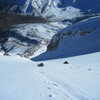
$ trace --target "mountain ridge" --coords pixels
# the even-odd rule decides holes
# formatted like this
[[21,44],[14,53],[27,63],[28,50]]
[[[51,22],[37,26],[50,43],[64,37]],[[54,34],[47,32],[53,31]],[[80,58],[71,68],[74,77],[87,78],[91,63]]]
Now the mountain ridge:
[[32,59],[33,60],[37,61],[46,60],[61,58],[64,58],[76,56],[88,54],[96,52],[99,52],[100,50],[100,46],[99,48],[100,42],[100,29],[99,27],[100,17],[96,16],[98,17],[94,17],[87,19],[83,20],[72,25],[62,30],[53,36],[53,37],[50,43],[47,48],[47,51],[40,55]]

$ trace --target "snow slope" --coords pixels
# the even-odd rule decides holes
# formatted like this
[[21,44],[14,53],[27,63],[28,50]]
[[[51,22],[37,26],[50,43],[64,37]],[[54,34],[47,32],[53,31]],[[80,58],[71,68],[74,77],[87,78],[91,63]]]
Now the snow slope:
[[[100,76],[100,69],[99,67],[100,63],[99,58],[100,60],[100,51],[99,53],[95,53],[93,54],[76,57],[62,59],[58,60],[46,61],[42,62],[44,63],[44,67],[38,67],[37,64],[41,62],[35,62],[29,61],[28,59],[17,57],[19,56],[2,56],[4,55],[0,54],[0,100],[99,100],[100,98],[100,80],[99,82]],[[69,64],[63,64],[64,61],[68,60]]]
[[56,34],[51,41],[52,42],[48,45],[47,52],[46,52],[35,58],[32,59],[35,60],[45,60],[52,59],[63,58],[81,55],[97,52],[99,52],[100,50],[100,17],[92,17],[94,18],[90,18],[76,23],[64,29]]
[[[100,74],[100,52],[96,53],[95,53],[84,55],[72,57],[61,59],[57,59],[59,60],[55,59],[55,60],[43,61],[43,62],[45,66],[46,67],[40,68],[38,68],[39,73],[40,72],[47,77],[54,81],[55,81],[61,85],[66,89],[71,92],[72,95],[74,91],[72,88],[71,88],[72,86],[80,91],[82,92],[80,93],[86,94],[84,95],[92,99],[93,100],[99,100],[100,98],[100,80],[99,82]],[[69,63],[68,65],[66,64],[62,64],[66,61],[70,62]],[[79,100],[78,98],[75,100]],[[71,89],[73,90],[71,91],[70,91]]]

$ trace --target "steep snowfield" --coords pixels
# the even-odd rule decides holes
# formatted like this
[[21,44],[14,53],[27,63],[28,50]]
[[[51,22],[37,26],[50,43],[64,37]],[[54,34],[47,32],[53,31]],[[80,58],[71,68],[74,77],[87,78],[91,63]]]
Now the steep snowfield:
[[[67,59],[68,58],[58,60],[44,61],[44,67],[38,67],[37,64],[41,63],[39,62],[35,62],[29,61],[28,59],[17,57],[19,56],[2,56],[4,55],[0,54],[0,100],[99,100],[100,98],[100,80],[99,82],[100,76],[100,69],[99,67],[100,63],[99,58],[100,60],[100,52],[98,53],[97,53],[81,56],[69,58]],[[70,64],[63,64],[66,59],[69,63]]]
[[100,50],[100,17],[92,17],[94,18],[90,18],[76,23],[72,25],[67,28],[64,29],[56,34],[51,41],[52,42],[48,45],[47,52],[46,52],[35,58],[32,59],[35,60],[40,60],[55,59],[59,58],[76,56],[81,55],[87,54],[95,52],[99,52]]

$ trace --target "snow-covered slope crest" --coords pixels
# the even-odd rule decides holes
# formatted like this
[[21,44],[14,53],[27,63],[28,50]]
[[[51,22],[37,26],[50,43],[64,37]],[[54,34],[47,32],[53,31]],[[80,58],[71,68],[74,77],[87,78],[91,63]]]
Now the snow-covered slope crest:
[[47,52],[43,54],[36,58],[33,58],[38,60],[41,59],[49,59],[56,58],[69,57],[73,56],[82,55],[86,54],[100,51],[100,17],[92,17],[94,18],[87,19],[80,22],[76,23],[72,25],[67,28],[66,28],[54,36],[52,40],[51,39],[51,43],[48,46]]

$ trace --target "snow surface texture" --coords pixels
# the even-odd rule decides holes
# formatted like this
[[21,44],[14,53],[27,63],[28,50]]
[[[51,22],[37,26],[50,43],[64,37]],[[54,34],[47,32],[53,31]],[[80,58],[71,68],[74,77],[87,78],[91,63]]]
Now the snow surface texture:
[[94,17],[92,18],[91,18],[84,20],[80,22],[78,22],[72,25],[67,28],[64,29],[56,34],[51,41],[51,42],[48,46],[47,52],[46,52],[35,58],[32,59],[37,61],[39,60],[43,60],[54,59],[60,58],[76,56],[81,55],[87,54],[95,52],[99,52],[100,50],[100,17]]
[[[100,52],[98,53],[97,53],[81,56],[74,57],[66,59],[55,60],[42,62],[44,65],[44,67],[38,67],[37,64],[41,62],[32,62],[27,59],[18,57],[19,56],[2,56],[4,55],[0,54],[0,100],[99,100],[100,98],[100,80],[99,82],[100,76],[100,66],[99,68],[100,63],[99,58],[100,60]],[[63,64],[65,60],[69,62],[69,64]]]

